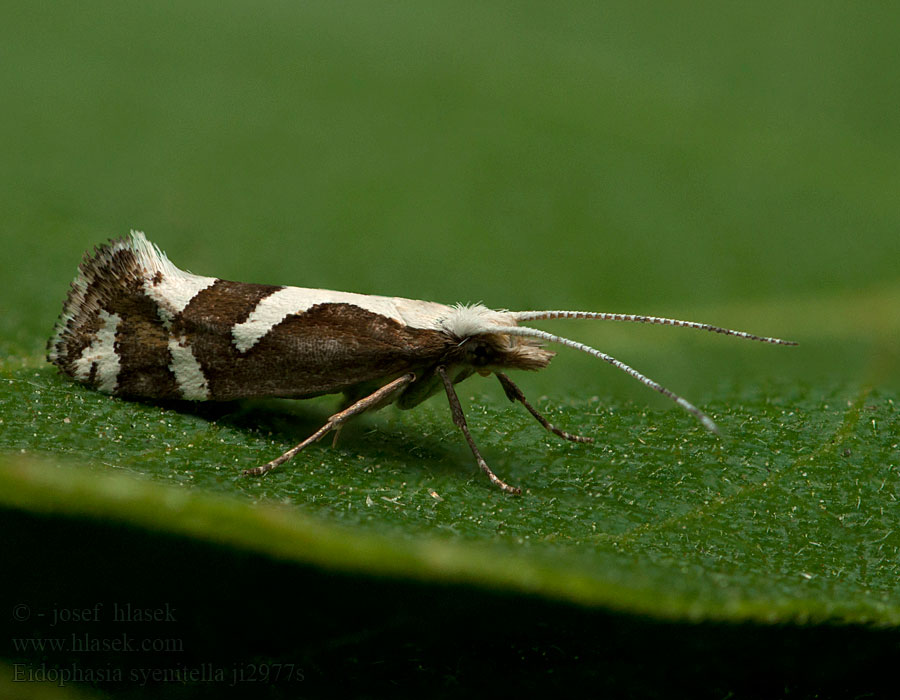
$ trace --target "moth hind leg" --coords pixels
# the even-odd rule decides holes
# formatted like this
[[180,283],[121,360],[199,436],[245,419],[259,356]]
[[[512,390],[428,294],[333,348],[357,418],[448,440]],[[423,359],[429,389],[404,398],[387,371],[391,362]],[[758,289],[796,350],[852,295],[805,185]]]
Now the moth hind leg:
[[401,390],[415,379],[415,374],[409,373],[390,382],[331,416],[325,424],[309,437],[275,459],[263,465],[242,471],[243,476],[261,476],[289,460],[309,445],[319,440],[330,431],[334,430],[338,433],[343,425],[353,417],[379,405],[386,400],[394,393]]
[[594,442],[594,438],[569,433],[558,428],[552,424],[538,411],[528,401],[520,389],[508,376],[501,372],[495,372],[496,375],[510,401],[519,401],[535,418],[546,430],[562,438],[573,442],[584,443],[590,443]]

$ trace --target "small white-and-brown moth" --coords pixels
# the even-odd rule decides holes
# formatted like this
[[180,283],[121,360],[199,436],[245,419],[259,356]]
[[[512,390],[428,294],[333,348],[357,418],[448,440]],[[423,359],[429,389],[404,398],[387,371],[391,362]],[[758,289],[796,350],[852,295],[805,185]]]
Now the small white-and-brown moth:
[[792,345],[796,343],[694,322],[649,316],[575,311],[494,311],[479,304],[450,306],[426,301],[315,289],[234,282],[192,274],[175,267],[142,233],[133,231],[129,237],[114,240],[85,255],[48,345],[48,359],[69,376],[103,393],[138,399],[213,401],[266,397],[303,398],[342,392],[345,406],[310,437],[267,464],[243,471],[245,475],[263,475],[360,413],[392,403],[409,410],[443,388],[447,395],[454,423],[461,430],[481,470],[502,490],[517,495],[521,490],[504,482],[491,471],[473,441],[453,385],[475,374],[496,376],[510,401],[518,401],[550,432],[574,442],[592,442],[592,438],[570,434],[548,423],[504,372],[510,369],[537,370],[546,367],[555,353],[543,347],[548,342],[569,346],[602,359],[676,402],[714,432],[714,421],[689,402],[616,359],[587,345],[523,325],[519,322],[566,318],[583,318],[671,325],[705,330],[773,344]]

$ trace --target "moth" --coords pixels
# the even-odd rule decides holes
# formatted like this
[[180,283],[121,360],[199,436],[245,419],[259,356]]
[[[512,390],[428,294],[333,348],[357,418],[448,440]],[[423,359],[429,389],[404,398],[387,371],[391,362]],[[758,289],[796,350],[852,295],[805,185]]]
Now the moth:
[[796,345],[789,341],[689,321],[640,315],[556,310],[534,311],[495,311],[480,304],[452,306],[410,299],[295,287],[235,282],[192,274],[176,267],[142,232],[132,231],[129,237],[115,239],[85,254],[48,344],[48,360],[68,376],[96,390],[116,396],[150,400],[221,401],[262,397],[307,398],[327,394],[344,394],[343,408],[307,439],[266,464],[245,470],[244,475],[260,476],[277,467],[333,430],[336,437],[345,422],[364,412],[391,404],[409,410],[442,389],[447,395],[454,424],[460,429],[481,471],[500,489],[514,495],[522,492],[493,474],[474,442],[453,386],[475,374],[496,376],[510,402],[519,401],[545,429],[564,439],[584,444],[593,440],[554,427],[529,401],[505,371],[545,369],[556,354],[544,346],[549,342],[583,351],[610,364],[677,403],[710,430],[717,431],[714,422],[694,405],[622,362],[590,346],[520,323],[556,319],[593,319],[658,324],[699,329],[772,344]]

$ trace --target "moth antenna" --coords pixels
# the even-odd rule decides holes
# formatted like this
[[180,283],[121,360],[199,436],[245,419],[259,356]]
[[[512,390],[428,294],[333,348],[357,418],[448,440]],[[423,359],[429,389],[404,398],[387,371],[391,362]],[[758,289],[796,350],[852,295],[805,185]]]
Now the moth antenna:
[[592,319],[642,323],[691,328],[773,344],[796,346],[797,342],[771,337],[759,336],[754,334],[720,327],[709,324],[670,318],[642,315],[594,312],[556,310],[537,311],[507,312],[509,316],[519,321],[547,320],[564,318],[575,319]]
[[537,329],[518,327],[499,327],[490,329],[495,333],[542,339],[576,349],[599,358],[628,374],[642,383],[667,397],[697,418],[711,432],[718,434],[719,430],[714,421],[687,400],[671,391],[624,363],[609,355],[582,343]]

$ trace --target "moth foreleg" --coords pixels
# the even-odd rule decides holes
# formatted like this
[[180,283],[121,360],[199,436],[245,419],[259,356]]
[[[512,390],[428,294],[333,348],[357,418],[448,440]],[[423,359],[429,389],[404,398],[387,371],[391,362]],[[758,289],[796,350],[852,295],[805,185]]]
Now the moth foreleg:
[[480,468],[494,484],[504,491],[516,495],[521,495],[521,489],[508,484],[495,475],[483,458],[474,442],[470,432],[459,400],[452,383],[443,366],[438,366],[436,370],[442,380],[450,405],[453,422],[462,432]]
[[298,453],[309,445],[319,440],[331,430],[338,430],[350,419],[380,404],[415,379],[415,374],[409,373],[398,378],[378,389],[374,392],[360,399],[341,411],[331,416],[325,424],[312,435],[277,458],[263,465],[242,471],[244,476],[259,476],[268,472],[294,457]]
[[496,375],[510,401],[519,401],[535,418],[545,429],[562,438],[570,441],[582,443],[590,443],[594,442],[594,438],[569,433],[558,428],[553,425],[539,412],[529,403],[523,393],[519,388],[508,376],[501,372],[495,372]]

